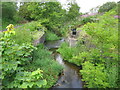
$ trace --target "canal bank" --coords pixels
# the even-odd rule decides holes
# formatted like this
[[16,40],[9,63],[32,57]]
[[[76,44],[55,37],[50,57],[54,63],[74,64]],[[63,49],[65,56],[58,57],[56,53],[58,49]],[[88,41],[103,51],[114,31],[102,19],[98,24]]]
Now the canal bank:
[[64,39],[63,37],[63,39],[54,41],[49,41],[45,42],[45,46],[51,51],[52,51],[52,55],[53,55],[55,60],[64,67],[63,71],[60,76],[58,80],[54,86],[51,88],[83,88],[83,83],[81,79],[81,76],[79,71],[81,68],[73,64],[66,61],[64,61],[64,60],[60,54],[56,51],[60,46],[62,43],[68,41],[66,40],[73,42],[75,41],[71,41],[75,39],[68,40],[68,38]]

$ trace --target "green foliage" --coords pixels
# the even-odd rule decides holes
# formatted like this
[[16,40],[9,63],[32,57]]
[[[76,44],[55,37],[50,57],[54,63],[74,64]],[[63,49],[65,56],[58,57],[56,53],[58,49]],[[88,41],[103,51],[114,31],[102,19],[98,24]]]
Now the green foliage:
[[8,23],[15,24],[14,20],[10,20],[6,18],[2,18],[2,29],[1,30],[7,29],[5,28],[10,24]]
[[2,18],[13,19],[14,14],[15,16],[16,11],[16,7],[17,7],[15,3],[13,2],[2,2]]
[[29,21],[33,19],[31,18],[30,15],[32,12],[27,9],[27,8],[29,4],[29,2],[21,2],[22,5],[20,6],[19,11],[19,15],[27,20],[29,20]]
[[82,52],[77,55],[75,55],[72,57],[73,58],[68,61],[72,63],[73,63],[79,66],[83,64],[82,63],[86,60],[88,53],[89,52]]
[[86,61],[83,65],[83,70],[80,70],[80,72],[81,72],[83,76],[83,80],[86,81],[86,86],[89,88],[94,88],[92,87],[97,88],[102,88],[109,87],[108,79],[106,73],[105,71],[104,73],[104,66],[100,64],[96,66],[93,65],[95,64],[93,64],[88,61]]
[[[21,17],[17,11],[13,17],[15,25],[16,24],[22,24],[23,21],[24,23],[28,21],[25,20],[25,18]],[[10,18],[9,22],[10,24],[10,20],[11,20]]]
[[16,30],[16,34],[12,37],[13,41],[14,39],[16,43],[20,45],[20,44],[25,43],[31,43],[32,41],[32,36],[30,30],[25,29],[23,30],[16,29],[15,32]]
[[114,18],[113,16],[117,14],[116,10],[113,9],[108,12],[107,11],[104,15],[97,17],[100,20],[97,22],[90,22],[86,24],[81,28],[79,29],[84,30],[80,32],[80,35],[78,39],[79,39],[76,47],[70,47],[66,44],[64,43],[58,50],[58,52],[60,52],[64,59],[79,66],[82,65],[82,70],[80,71],[82,75],[83,79],[84,82],[85,80],[86,86],[86,87],[91,88],[117,88],[119,87],[118,70],[118,19]]
[[16,33],[16,34],[12,37],[13,41],[14,39],[17,44],[27,43],[30,43],[35,40],[39,39],[39,38],[43,36],[41,35],[43,35],[45,30],[47,29],[41,25],[40,22],[34,21],[29,23],[28,23],[21,26],[15,29]]
[[11,82],[8,86],[8,88],[34,88],[38,87],[41,88],[42,86],[47,84],[46,80],[42,80],[43,78],[43,74],[42,73],[43,71],[38,68],[36,71],[30,72],[27,71],[19,72],[16,73],[16,76],[13,82]]
[[7,28],[7,31],[5,31],[1,34],[4,36],[0,39],[1,42],[0,43],[2,47],[0,49],[2,53],[2,62],[0,62],[0,66],[2,63],[2,68],[0,68],[2,71],[2,76],[1,74],[0,79],[2,79],[2,87],[5,88],[11,88],[9,87],[16,88],[27,88],[27,86],[32,87],[34,87],[34,85],[37,85],[37,87],[42,87],[40,86],[46,85],[46,81],[42,78],[41,70],[39,69],[32,71],[34,70],[30,70],[30,73],[28,70],[24,70],[25,66],[31,62],[32,61],[31,56],[33,50],[36,49],[36,48],[29,43],[23,43],[20,45],[15,42],[11,37],[15,35],[14,27],[11,23]]
[[47,41],[52,40],[59,40],[61,38],[59,37],[55,34],[53,32],[47,31],[45,35],[46,35],[46,39]]
[[72,50],[67,43],[62,43],[60,47],[57,51],[63,56],[64,60],[68,60],[69,59],[72,57]]
[[87,18],[82,18],[81,23],[84,24],[88,23],[89,22],[93,22],[93,20],[94,22],[93,17],[85,17]]
[[79,15],[79,8],[77,4],[71,4],[71,6],[68,13],[67,12],[66,10],[62,9],[62,7],[60,3],[58,2],[43,2],[45,3],[41,2],[39,3],[37,2],[26,2],[21,5],[19,13],[23,16],[22,17],[26,18],[28,20],[39,20],[43,26],[44,25],[49,31],[51,31],[57,34],[58,35],[62,35],[67,31],[60,30],[62,29],[61,26],[65,24],[64,23],[74,19]]
[[3,6],[1,6],[2,12],[2,30],[3,30],[10,24],[8,23],[15,24],[16,24],[23,20],[25,20],[19,16],[17,9],[17,4],[14,2],[2,2],[2,4],[0,4],[1,5]]
[[50,30],[55,29],[52,27],[56,27],[60,26],[59,24],[64,22],[61,21],[65,20],[63,18],[64,13],[65,15],[65,10],[62,9],[62,7],[59,2],[44,2],[46,3],[40,2],[41,3],[35,2],[25,2],[27,3],[22,3],[24,4],[20,7],[20,11],[19,12],[22,16],[23,17],[27,19],[28,20],[33,20],[31,19],[37,20],[41,20],[43,26],[44,25],[46,27],[48,27],[46,28]]
[[[100,19],[98,23],[86,23],[88,24],[84,25],[83,30],[85,30],[87,34],[89,34],[91,37],[91,45],[94,45],[94,47],[90,47],[88,51],[87,50],[86,60],[83,64],[83,70],[81,70],[83,76],[83,80],[86,82],[87,86],[87,87],[92,88],[102,88],[100,87],[107,88],[105,87],[113,88],[118,87],[118,50],[117,52],[118,46],[118,20],[113,17],[117,13],[113,10],[112,10],[108,12],[98,18]],[[85,46],[86,47],[85,49],[89,47]],[[85,75],[88,74],[90,75]]]
[[67,15],[66,14],[67,20],[75,19],[77,16],[81,15],[79,13],[79,11],[80,7],[75,3],[73,5],[72,2],[70,6],[71,6],[69,9],[69,11]]
[[106,3],[101,6],[100,7],[98,11],[98,12],[103,13],[103,12],[107,12],[117,6],[118,5],[114,2],[108,2]]
[[64,23],[66,24],[62,25],[63,26],[59,28],[59,30],[61,34],[61,36],[68,36],[68,35],[71,30],[70,29],[74,27],[76,27],[76,28],[83,24],[81,21],[81,18],[80,20],[78,16],[77,19],[71,20],[70,20]]
[[72,58],[76,51],[76,49],[71,47],[69,47],[68,43],[62,43],[60,47],[57,51],[63,56],[64,60],[68,60]]
[[42,69],[44,71],[43,74],[43,78],[45,78],[47,82],[48,82],[50,83],[46,83],[48,84],[42,88],[49,88],[54,85],[58,78],[59,73],[61,72],[63,68],[62,67],[62,66],[58,64],[58,62],[54,60],[55,59],[51,56],[51,52],[44,48],[43,45],[39,45],[37,48],[39,49],[35,50],[34,49],[33,56],[33,62],[25,67],[27,68],[25,69],[29,69],[36,70],[38,68]]
[[39,31],[43,31],[47,29],[46,28],[42,26],[40,21],[33,21],[29,23],[27,23],[15,29],[24,30],[22,29],[33,31],[37,31],[35,30]]
[[[46,2],[44,3],[40,2],[42,3],[32,2],[30,4],[29,2],[27,9],[32,12],[31,15],[31,17],[37,20],[44,18],[45,20],[45,18],[52,19],[53,20],[59,18],[57,17],[62,17],[60,15],[62,14],[60,13],[62,9],[61,10],[61,6],[59,2]],[[39,13],[38,11],[39,9]]]

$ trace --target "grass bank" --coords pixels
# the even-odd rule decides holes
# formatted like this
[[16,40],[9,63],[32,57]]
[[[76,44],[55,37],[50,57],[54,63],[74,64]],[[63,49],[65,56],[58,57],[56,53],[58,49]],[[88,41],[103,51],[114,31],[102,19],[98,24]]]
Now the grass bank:
[[30,69],[35,70],[38,68],[39,68],[44,71],[43,74],[44,79],[46,79],[47,83],[47,85],[42,88],[49,88],[53,86],[56,82],[58,80],[58,76],[60,72],[61,73],[63,69],[64,68],[60,65],[59,65],[57,61],[55,61],[51,54],[53,53],[44,48],[44,46],[40,44],[40,45],[37,46],[37,50],[34,50],[33,55],[33,59],[32,63],[30,63],[27,67],[26,65],[26,69]]

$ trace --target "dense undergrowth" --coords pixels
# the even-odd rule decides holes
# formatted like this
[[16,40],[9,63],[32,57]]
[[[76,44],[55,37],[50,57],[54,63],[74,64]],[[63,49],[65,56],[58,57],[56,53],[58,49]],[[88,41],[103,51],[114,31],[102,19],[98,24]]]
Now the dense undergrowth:
[[44,71],[43,74],[43,76],[46,80],[48,82],[46,86],[43,87],[45,88],[49,88],[53,86],[56,82],[58,80],[58,76],[60,72],[62,72],[63,67],[62,69],[61,65],[59,65],[57,61],[56,62],[52,56],[51,57],[52,52],[51,52],[46,49],[45,48],[43,45],[40,45],[36,47],[39,49],[35,50],[34,49],[33,56],[33,62],[27,66],[25,67],[28,68],[28,69],[32,67],[33,70],[37,70],[35,69],[39,68]]
[[[79,16],[83,14],[79,12],[80,7],[75,3],[68,3],[70,7],[68,12],[64,9],[63,9],[59,2],[46,2],[22,2],[22,3],[18,11],[17,3],[11,2],[4,2],[0,3],[2,6],[2,31],[9,24],[11,24],[7,27],[8,31],[0,32],[1,39],[0,40],[0,56],[2,56],[2,61],[0,61],[0,70],[2,71],[2,75],[0,71],[0,79],[2,79],[2,88],[49,88],[55,84],[58,79],[58,75],[63,68],[55,61],[51,54],[53,54],[42,45],[38,45],[36,48],[33,44],[40,40],[38,39],[46,33],[46,41],[53,40],[59,40],[61,36],[67,37],[73,28],[77,28],[77,30],[82,30],[78,38],[78,42],[76,47],[69,47],[69,43],[63,43],[57,51],[60,52],[64,59],[79,66],[82,66],[82,70],[80,72],[83,78],[82,80],[86,83],[85,87],[92,88],[113,88],[120,87],[119,84],[120,82],[118,76],[118,50],[117,52],[118,46],[118,19],[113,17],[117,14],[117,9],[111,10],[113,4],[116,8],[117,3],[106,4],[102,6],[100,12],[104,12],[105,14],[99,14],[92,16],[85,17]],[[29,21],[33,21],[28,23],[14,29],[13,24],[25,23]],[[83,25],[85,25],[81,28],[78,28]]]
[[[118,69],[118,19],[115,19],[113,16],[117,14],[114,10],[113,10],[104,14],[103,16],[99,17],[99,23],[87,23],[83,28],[86,32],[87,33],[91,36],[91,41],[90,39],[91,45],[93,45],[96,47],[92,47],[87,51],[84,52],[87,53],[84,60],[87,60],[82,64],[83,66],[83,70],[81,70],[81,72],[83,76],[83,80],[86,81],[87,87],[93,87],[97,88],[106,87],[112,88],[119,87]],[[90,74],[86,76],[87,73],[91,73]],[[95,79],[90,80],[91,78],[92,77]]]
[[14,39],[16,42],[17,43],[19,44],[27,42],[32,43],[30,42],[34,43],[34,41],[42,37],[45,32],[47,29],[43,26],[42,26],[40,22],[36,21],[32,21],[32,22],[19,26],[21,27],[15,28],[15,30],[16,34],[11,38]]
[[[2,88],[39,88],[43,87],[45,88],[49,88],[54,85],[56,81],[58,78],[58,74],[61,72],[62,68],[54,59],[51,55],[51,52],[50,52],[42,46],[34,47],[32,41],[34,40],[33,37],[34,37],[33,32],[36,36],[35,31],[36,33],[36,29],[35,28],[39,25],[34,22],[35,23],[30,23],[14,30],[14,27],[11,23],[8,27],[7,25],[7,31],[1,32],[1,36],[4,36],[0,39],[1,41],[1,50],[2,62],[0,62],[0,66],[1,66],[0,70],[2,70],[2,74],[0,77],[2,80]],[[42,31],[44,31],[43,28],[45,28],[41,26],[38,28],[42,28]],[[40,38],[39,34],[37,37]],[[33,25],[31,28],[31,24]],[[20,31],[23,30],[23,32]],[[29,26],[30,24],[30,28]],[[38,29],[37,31],[39,31]],[[49,82],[51,83],[48,83]]]
[[105,14],[98,17],[96,18],[99,18],[99,21],[95,22],[87,23],[81,28],[80,28],[83,32],[82,36],[81,37],[81,32],[78,39],[78,43],[76,47],[70,47],[66,44],[62,44],[60,48],[59,47],[58,52],[60,52],[64,58],[66,60],[79,66],[82,65],[82,70],[80,70],[81,73],[83,78],[82,80],[86,83],[85,87],[92,88],[117,88],[119,87],[118,68],[119,68],[118,63],[118,19],[117,19],[113,17],[117,14],[116,9],[114,9],[107,12]]
[[0,63],[2,67],[0,68],[2,71],[2,73],[0,77],[2,80],[2,88],[25,88],[30,87],[28,88],[35,87],[42,87],[42,86],[47,84],[45,79],[43,79],[43,75],[42,73],[43,71],[38,68],[37,69],[33,71],[34,70],[26,70],[24,69],[26,65],[32,61],[31,55],[33,50],[36,49],[32,44],[27,42],[20,45],[15,42],[16,41],[10,38],[15,35],[14,27],[11,23],[7,28],[7,31],[6,31],[2,33],[3,37],[0,39],[1,41],[1,43],[0,43],[2,47],[1,46],[2,58],[2,62]]
[[18,3],[12,2],[0,2],[1,12],[1,16],[0,14],[1,17],[0,18],[2,19],[1,24],[2,24],[2,28],[0,30],[5,30],[8,25],[10,24],[14,24],[16,26],[20,25],[27,22],[29,20],[26,20],[22,17],[20,16],[18,11],[17,4]]
[[45,38],[46,41],[55,40],[59,40],[61,38],[59,36],[52,32],[48,31],[45,33],[46,40]]

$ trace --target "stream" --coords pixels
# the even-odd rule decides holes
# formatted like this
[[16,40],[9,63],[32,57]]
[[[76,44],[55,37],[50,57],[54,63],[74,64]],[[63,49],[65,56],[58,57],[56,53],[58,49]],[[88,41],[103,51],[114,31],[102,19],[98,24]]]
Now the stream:
[[63,38],[63,39],[55,41],[49,41],[45,42],[45,46],[51,51],[53,52],[54,57],[56,61],[64,67],[62,75],[61,75],[56,83],[52,88],[83,88],[83,82],[81,81],[81,77],[79,72],[80,68],[81,67],[78,67],[75,65],[63,60],[62,56],[57,52],[55,51],[60,47],[61,43],[62,43],[66,40]]

